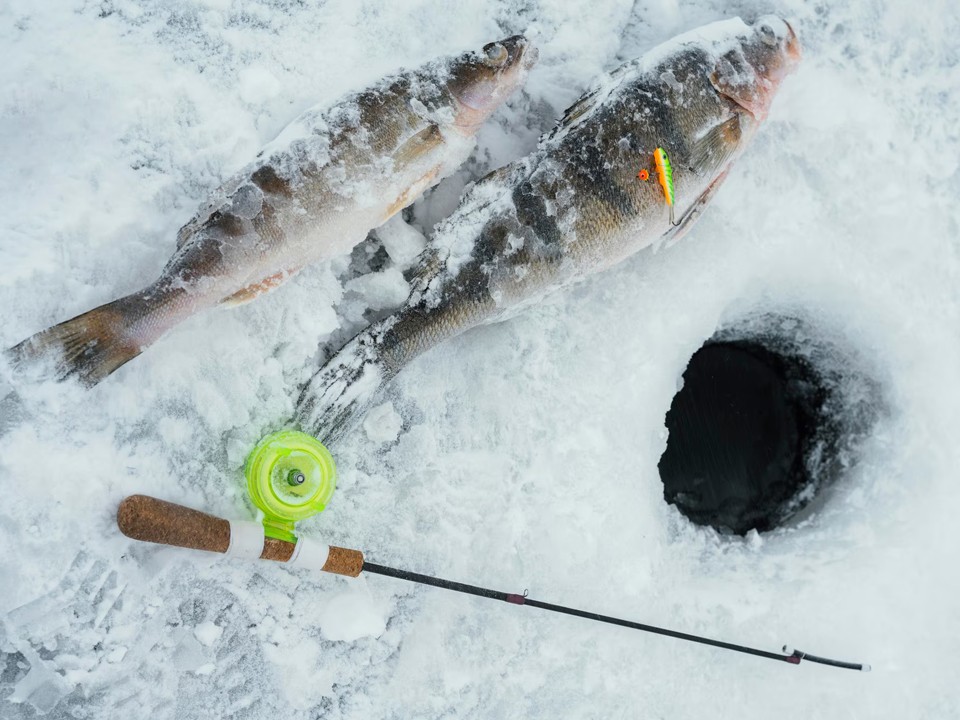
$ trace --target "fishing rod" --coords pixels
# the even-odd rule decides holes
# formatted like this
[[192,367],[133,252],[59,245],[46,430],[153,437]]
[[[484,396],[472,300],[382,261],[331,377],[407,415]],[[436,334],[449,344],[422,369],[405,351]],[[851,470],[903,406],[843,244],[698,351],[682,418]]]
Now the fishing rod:
[[[368,562],[361,551],[322,544],[309,537],[301,536],[292,540],[274,537],[267,533],[269,522],[230,521],[180,505],[143,495],[133,495],[122,500],[117,513],[118,527],[124,535],[137,540],[218,553],[240,558],[270,560],[297,567],[354,577],[364,572],[406,580],[415,583],[583,618],[796,665],[802,660],[845,669],[869,671],[870,665],[833,660],[784,646],[782,654],[536,600],[524,594],[510,593],[448,580]],[[298,489],[308,482],[309,474],[297,468],[282,468],[278,477],[287,485]]]

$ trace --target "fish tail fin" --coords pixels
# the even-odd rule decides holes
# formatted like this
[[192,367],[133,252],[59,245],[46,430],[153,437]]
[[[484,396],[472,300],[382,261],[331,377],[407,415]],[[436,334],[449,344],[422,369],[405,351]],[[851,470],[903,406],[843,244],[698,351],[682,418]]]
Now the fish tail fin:
[[459,283],[439,300],[433,284],[444,268],[443,259],[435,253],[425,252],[411,282],[413,289],[407,303],[390,316],[368,327],[343,346],[310,380],[304,388],[297,403],[297,421],[301,429],[318,437],[325,443],[335,443],[350,431],[377,400],[382,389],[408,363],[437,344],[489,319],[497,310],[495,303],[476,298],[468,282]]
[[396,374],[396,369],[392,368],[384,351],[385,322],[375,324],[360,332],[342,348],[311,378],[302,391],[297,404],[297,422],[301,430],[315,435],[326,443],[336,442],[351,430],[375,401],[384,385]]
[[30,366],[39,364],[41,373],[51,375],[60,381],[74,377],[88,387],[95,385],[136,356],[161,333],[145,340],[140,332],[133,334],[132,325],[142,318],[144,308],[156,304],[145,291],[113,301],[33,335],[7,351],[7,355],[16,369],[25,370]]

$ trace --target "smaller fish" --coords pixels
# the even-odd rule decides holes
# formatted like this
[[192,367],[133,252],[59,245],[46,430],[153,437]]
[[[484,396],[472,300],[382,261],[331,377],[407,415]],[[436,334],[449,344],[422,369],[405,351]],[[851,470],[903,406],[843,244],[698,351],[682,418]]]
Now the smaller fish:
[[348,95],[330,107],[313,107],[292,123],[247,166],[223,184],[178,234],[176,250],[154,284],[32,336],[7,352],[16,366],[47,359],[59,380],[73,375],[90,387],[142,352],[175,325],[207,307],[245,303],[283,283],[305,266],[347,253],[368,234],[454,170],[470,155],[480,125],[520,86],[537,58],[537,49],[519,34],[456,57],[441,58],[386,78],[366,90]]

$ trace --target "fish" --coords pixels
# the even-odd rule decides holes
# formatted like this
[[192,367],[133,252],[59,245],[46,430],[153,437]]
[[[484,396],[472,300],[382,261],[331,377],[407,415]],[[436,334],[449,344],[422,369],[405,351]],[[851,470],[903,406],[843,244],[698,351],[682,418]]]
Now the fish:
[[[556,291],[610,267],[655,242],[671,242],[687,234],[759,128],[784,77],[796,67],[801,57],[800,43],[791,25],[776,16],[763,16],[750,25],[737,18],[708,25],[670,40],[607,74],[570,107],[554,129],[542,137],[535,152],[484,177],[465,193],[453,214],[438,225],[427,249],[420,255],[409,298],[394,313],[362,330],[323,365],[305,386],[297,402],[296,424],[327,443],[339,443],[395,374],[428,349],[473,327],[506,320]],[[659,170],[666,152],[670,156],[671,177],[668,203],[660,183],[642,181]]]
[[522,35],[515,35],[460,55],[435,59],[415,69],[399,72],[327,106],[314,106],[291,123],[246,166],[221,185],[178,232],[176,249],[157,279],[147,287],[33,335],[6,352],[15,368],[44,365],[59,380],[73,377],[92,387],[147,348],[177,324],[208,307],[242,305],[279,286],[305,266],[345,254],[376,228],[456,169],[473,151],[477,131],[488,117],[521,86],[539,56],[536,47]]

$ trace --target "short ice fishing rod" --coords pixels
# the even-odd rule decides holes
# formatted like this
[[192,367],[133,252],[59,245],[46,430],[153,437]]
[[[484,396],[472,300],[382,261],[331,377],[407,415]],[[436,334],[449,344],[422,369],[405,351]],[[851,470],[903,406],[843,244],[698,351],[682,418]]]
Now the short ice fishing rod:
[[870,665],[839,661],[813,655],[784,646],[782,654],[749,647],[532,599],[523,594],[509,593],[366,562],[361,551],[322,544],[311,538],[293,533],[294,523],[323,510],[335,487],[336,471],[332,456],[317,439],[295,431],[283,431],[267,436],[258,444],[247,460],[245,471],[251,499],[264,514],[263,522],[229,521],[186,507],[143,495],[129,496],[122,501],[117,512],[118,527],[124,535],[137,540],[218,553],[240,558],[270,560],[297,567],[356,577],[365,572],[520,605],[524,605],[796,665],[803,660],[844,669],[870,671]]

